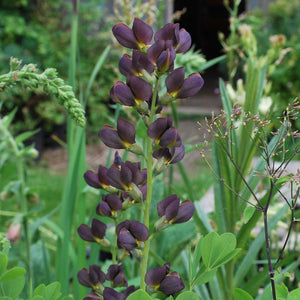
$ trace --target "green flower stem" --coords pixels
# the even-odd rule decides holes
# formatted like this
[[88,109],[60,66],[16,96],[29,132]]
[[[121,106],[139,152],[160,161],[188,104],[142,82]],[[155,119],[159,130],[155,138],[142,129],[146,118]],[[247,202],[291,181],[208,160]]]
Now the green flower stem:
[[[148,136],[147,143],[147,189],[146,202],[144,208],[144,223],[149,229],[150,219],[150,207],[152,195],[153,175],[153,170],[152,172],[153,167],[152,152],[153,154],[152,139]],[[140,288],[145,291],[146,289],[145,281],[144,280],[147,269],[148,259],[150,247],[150,238],[145,243],[143,251],[143,256],[140,271],[141,269]],[[156,97],[158,89],[159,79],[160,78],[156,78],[154,85],[153,95],[151,108],[149,118],[148,124],[150,124],[154,121],[154,117],[156,108]]]
[[28,295],[30,300],[32,296],[32,271],[31,258],[30,247],[31,245],[30,240],[30,236],[28,226],[28,205],[25,190],[25,178],[24,173],[25,175],[24,163],[17,144],[15,140],[3,123],[0,119],[0,132],[2,131],[4,135],[8,137],[8,142],[10,143],[13,152],[16,158],[17,175],[20,182],[20,189],[18,195],[19,201],[21,206],[22,218],[22,223],[24,231],[25,240],[26,258],[25,262],[27,266]]
[[115,219],[115,227],[114,242],[112,249],[112,264],[116,264],[117,262],[117,258],[116,260],[117,254],[117,234],[116,230],[118,223],[118,219]]

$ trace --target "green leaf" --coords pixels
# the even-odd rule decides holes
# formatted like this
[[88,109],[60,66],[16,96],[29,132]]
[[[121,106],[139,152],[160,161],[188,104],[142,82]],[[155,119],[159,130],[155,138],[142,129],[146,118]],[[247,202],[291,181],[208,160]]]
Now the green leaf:
[[223,264],[233,258],[237,253],[237,248],[235,251],[236,244],[236,240],[235,236],[231,233],[225,233],[220,236],[215,232],[211,232],[203,238],[201,245],[201,249],[203,262],[207,268],[212,269],[217,267]]
[[[281,285],[276,285],[275,287],[277,299],[284,298],[282,299],[286,300],[288,296],[288,290],[284,283],[279,284]],[[269,286],[269,287],[265,289],[260,299],[261,300],[268,300],[272,299],[272,293],[271,286]]]
[[300,298],[300,288],[297,289],[292,291],[291,292],[288,297],[287,300],[299,300]]
[[15,139],[16,143],[18,144],[23,142],[33,136],[38,132],[39,132],[39,129],[36,130],[24,132],[18,135]]
[[140,289],[131,294],[129,296],[127,299],[128,300],[152,300],[152,298],[144,291]]
[[10,299],[15,299],[19,296],[23,289],[25,285],[25,278],[24,274],[26,273],[25,269],[17,267],[16,267],[4,273],[0,279],[0,297],[6,296]]
[[61,286],[59,282],[54,282],[46,286],[45,284],[41,284],[36,288],[34,292],[34,296],[41,296],[46,300],[55,300],[59,298],[61,294],[60,292],[61,288]]
[[198,300],[200,299],[196,293],[189,291],[188,291],[181,293],[177,298],[176,296],[176,300]]
[[204,265],[203,267],[202,265],[196,276],[196,279],[192,282],[192,286],[198,286],[208,282],[213,279],[216,274],[217,270],[216,268],[212,270],[205,269]]
[[7,255],[3,253],[0,253],[0,279],[2,275],[6,270],[8,261]]
[[248,222],[253,215],[256,210],[255,207],[251,206],[247,206],[245,210],[244,209],[243,220],[244,224],[248,223]]
[[13,280],[25,274],[26,272],[27,271],[23,268],[19,267],[15,267],[5,272],[0,278],[0,282],[4,282],[8,281]]
[[12,110],[14,111],[11,111],[8,115],[3,118],[3,122],[6,128],[8,128],[12,122],[18,109],[18,107],[17,107]]
[[235,288],[234,291],[234,300],[253,300],[253,297],[245,291],[241,289],[237,288]]

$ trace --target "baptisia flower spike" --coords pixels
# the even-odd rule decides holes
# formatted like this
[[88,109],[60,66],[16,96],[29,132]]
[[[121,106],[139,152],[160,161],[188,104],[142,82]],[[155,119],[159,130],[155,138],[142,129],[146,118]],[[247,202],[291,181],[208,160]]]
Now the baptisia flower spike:
[[152,40],[153,32],[152,28],[147,24],[140,19],[136,18],[135,17],[132,28],[131,30],[126,24],[120,23],[113,27],[112,31],[115,37],[122,46],[132,49],[142,50],[150,44]]
[[158,290],[162,292],[168,296],[178,292],[184,289],[185,286],[182,280],[179,276],[177,272],[171,272],[170,274],[170,263],[166,263],[165,265],[161,267],[157,267],[153,269],[148,270],[145,277],[145,281],[148,286],[155,290]]

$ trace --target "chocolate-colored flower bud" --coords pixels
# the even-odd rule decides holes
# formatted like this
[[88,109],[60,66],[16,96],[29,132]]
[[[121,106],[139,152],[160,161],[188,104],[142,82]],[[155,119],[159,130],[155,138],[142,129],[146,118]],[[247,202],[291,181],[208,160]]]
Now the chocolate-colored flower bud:
[[126,106],[133,106],[139,109],[145,107],[144,109],[147,110],[149,106],[144,104],[151,99],[152,95],[152,86],[142,78],[135,76],[130,76],[130,74],[127,78],[127,84],[122,83],[124,82],[119,81],[113,86],[110,92],[111,97],[114,102],[119,103]]
[[143,49],[148,45],[151,43],[153,32],[152,28],[147,24],[141,20],[135,17],[132,28],[131,30],[126,24],[120,23],[118,24],[113,27],[112,31],[115,37],[122,46],[133,49],[139,49],[139,50]]
[[181,203],[179,197],[175,194],[170,196],[169,196],[164,199],[157,204],[157,208],[158,214],[161,217],[165,217],[166,220],[163,221],[166,223],[173,224],[186,222],[187,221],[192,217],[195,209],[193,204],[190,200],[186,200]]
[[88,270],[84,268],[78,272],[77,277],[80,284],[87,287],[91,287],[94,291],[101,292],[103,291],[103,287],[102,285],[105,281],[105,273],[96,265],[91,265]]
[[141,77],[144,75],[143,70],[146,70],[151,75],[154,71],[155,67],[148,57],[148,56],[141,52],[136,50],[133,50],[133,52],[132,57],[127,54],[124,54],[119,63],[119,69],[121,73],[122,74],[127,77],[128,76],[136,76]]
[[173,272],[169,273],[170,271],[170,263],[167,263],[163,266],[148,270],[148,271],[145,276],[145,283],[149,286],[155,290],[158,290],[162,292],[168,296],[178,292],[184,289],[185,286],[182,280],[179,276],[177,272]]
[[183,144],[182,144],[178,147],[166,148],[162,148],[154,151],[152,156],[158,160],[163,160],[163,162],[161,162],[165,165],[174,164],[182,160],[185,154],[185,148]]
[[126,220],[118,225],[116,229],[117,237],[118,235],[117,241],[119,249],[123,248],[127,250],[128,251],[130,251],[140,246],[142,242],[146,241],[149,237],[149,231],[147,227],[143,224],[137,221],[132,221]]
[[172,44],[172,41],[167,41],[159,40],[151,46],[148,50],[147,55],[152,63],[156,65],[158,74],[159,73],[163,73],[173,71],[176,54]]
[[174,46],[177,53],[183,53],[189,50],[191,46],[191,37],[189,33],[184,29],[180,29],[179,31],[179,24],[177,25],[175,29],[175,33],[176,41]]
[[120,265],[114,264],[109,266],[106,276],[107,281],[108,280],[111,281],[112,287],[123,286],[128,286],[126,277],[125,276],[124,272],[123,265]]
[[104,189],[108,187],[110,185],[106,176],[107,170],[107,168],[101,165],[98,168],[98,173],[91,171],[90,170],[85,172],[84,177],[86,183],[92,187],[99,189]]
[[83,240],[91,242],[95,242],[105,247],[107,247],[110,245],[109,241],[104,238],[107,226],[102,222],[96,219],[92,219],[92,225],[90,228],[87,224],[82,224],[78,227],[78,231],[77,229],[79,235]]
[[100,130],[99,135],[100,138],[106,146],[117,149],[128,149],[134,145],[135,143],[135,136],[136,132],[135,127],[133,124],[128,121],[124,119],[118,118],[117,123],[117,129],[112,126],[108,125],[104,125],[102,129]]
[[113,194],[109,194],[107,195],[102,195],[102,200],[98,205],[96,209],[97,214],[109,217],[115,217],[115,216],[117,212],[118,211],[122,210],[122,201],[120,198]]
[[107,287],[105,287],[103,295],[105,300],[123,300],[127,299],[127,297],[131,294],[136,291],[136,288],[132,285],[133,286],[129,286],[123,293],[120,293],[111,288]]
[[125,161],[127,162],[122,162],[120,167],[118,168],[114,166],[108,169],[107,173],[107,177],[109,181],[110,185],[111,185],[116,188],[119,189],[129,192],[134,190],[134,185],[139,186],[137,185],[142,185],[146,180],[146,174],[145,170],[141,170],[141,163],[139,162],[135,162]]
[[159,118],[151,124],[149,126],[147,132],[148,136],[153,139],[155,143],[161,147],[166,148],[179,147],[182,143],[181,137],[180,136],[177,130],[173,125],[173,120],[172,116],[167,118]]
[[166,81],[167,93],[175,99],[182,99],[195,95],[202,87],[204,83],[204,81],[199,73],[194,73],[190,75],[186,78],[184,78],[184,67],[180,67],[182,68],[178,68],[171,73],[166,79]]
[[157,42],[161,40],[165,41],[170,40],[174,40],[175,36],[175,29],[177,25],[172,23],[168,23],[165,25],[155,33],[154,37],[154,41]]

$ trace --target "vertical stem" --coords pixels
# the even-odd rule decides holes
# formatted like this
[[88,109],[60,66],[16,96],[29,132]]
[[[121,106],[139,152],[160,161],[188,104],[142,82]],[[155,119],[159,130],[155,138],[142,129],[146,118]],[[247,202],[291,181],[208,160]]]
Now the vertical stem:
[[[146,202],[144,208],[144,223],[149,229],[150,219],[150,208],[152,193],[153,177],[153,173],[152,169],[153,167],[152,154],[153,150],[152,145],[152,140],[149,136],[147,139],[147,189]],[[146,289],[145,281],[144,280],[147,269],[148,259],[150,247],[150,238],[145,243],[143,251],[142,261],[140,269],[141,271],[140,288],[145,291]],[[159,81],[157,77],[154,86],[153,95],[151,109],[149,117],[149,125],[153,122],[156,106],[156,98],[158,87],[158,83]]]
[[271,183],[270,191],[269,194],[268,201],[264,210],[263,211],[264,219],[264,223],[265,239],[266,245],[267,257],[269,270],[270,280],[271,280],[272,296],[273,300],[277,300],[276,295],[275,283],[274,278],[275,272],[272,265],[271,258],[270,240],[269,236],[268,225],[268,219],[267,214],[270,203],[271,200],[274,187],[274,184],[271,179],[270,183]]

